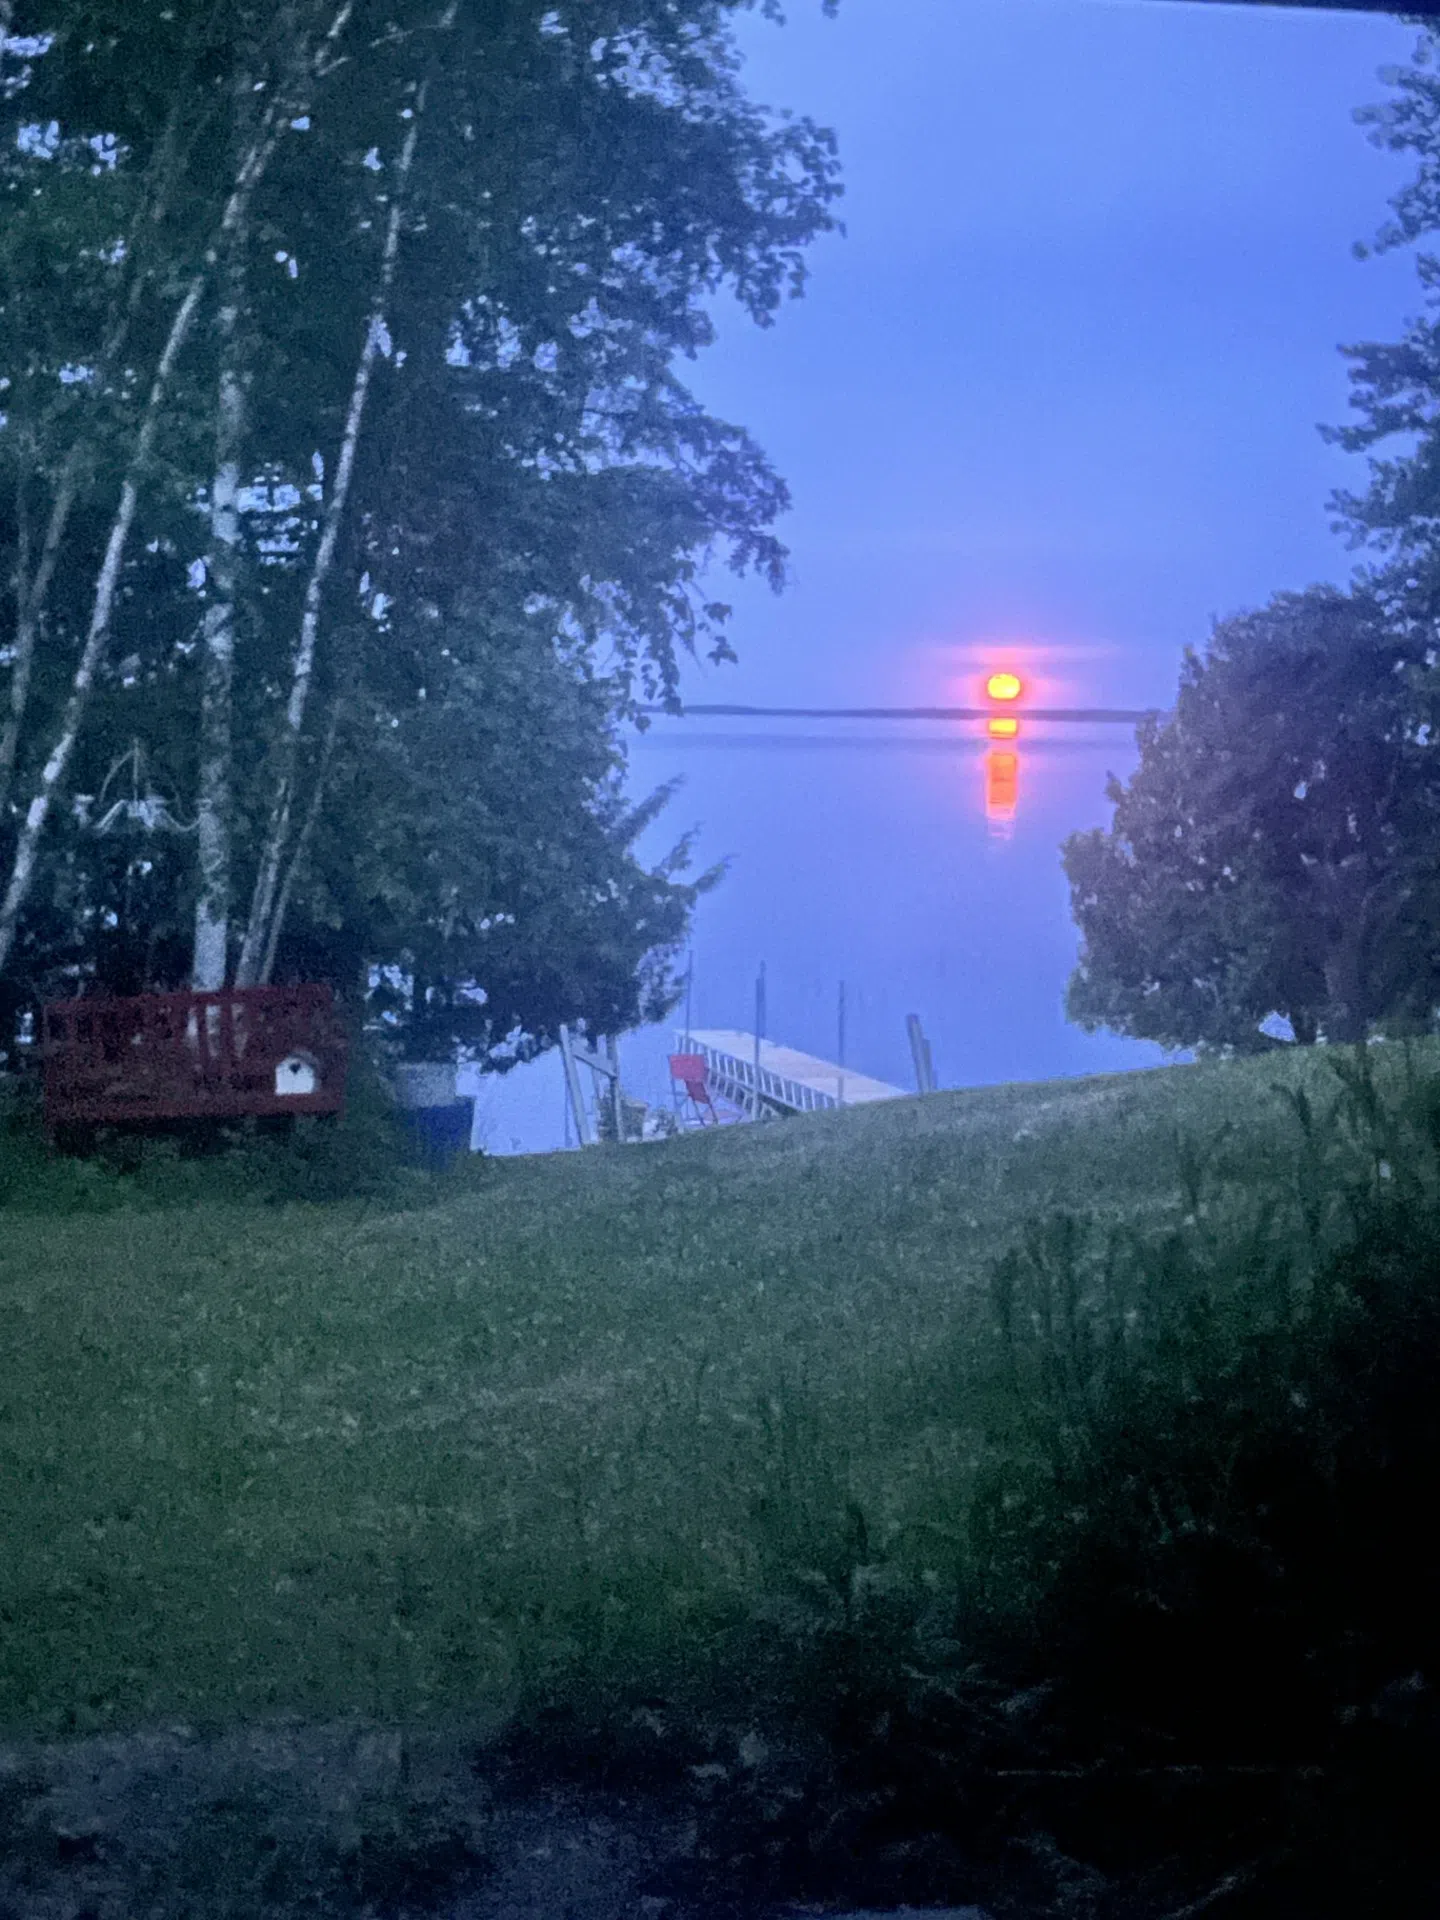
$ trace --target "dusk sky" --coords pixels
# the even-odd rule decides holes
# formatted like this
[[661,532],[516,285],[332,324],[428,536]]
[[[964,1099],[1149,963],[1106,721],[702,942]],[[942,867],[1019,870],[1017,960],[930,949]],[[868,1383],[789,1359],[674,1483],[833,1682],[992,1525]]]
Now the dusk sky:
[[[836,128],[844,171],[846,233],[815,247],[808,293],[762,331],[722,304],[719,341],[687,374],[710,410],[751,429],[792,488],[790,590],[724,582],[739,666],[686,668],[687,700],[809,705],[969,703],[983,664],[1016,660],[1051,704],[1169,706],[1182,654],[1221,617],[1317,581],[1347,582],[1357,558],[1331,530],[1326,500],[1336,485],[1363,485],[1364,463],[1323,444],[1316,425],[1346,419],[1349,387],[1339,343],[1394,338],[1421,298],[1408,255],[1357,262],[1352,243],[1373,236],[1411,165],[1371,146],[1352,111],[1387,94],[1378,70],[1407,60],[1419,31],[1384,16],[1116,0],[844,0],[837,20],[798,0],[783,30],[752,18],[742,30],[751,95]],[[905,1013],[924,1019],[942,1086],[1156,1065],[1159,1049],[1068,1028],[1060,1003],[1076,949],[1057,848],[1069,831],[1108,822],[1104,774],[1134,767],[1130,730],[1031,729],[1021,744],[1021,800],[1008,838],[986,826],[976,727],[810,724],[690,720],[658,723],[631,755],[637,793],[679,772],[687,782],[647,849],[698,825],[701,864],[730,856],[731,873],[696,916],[696,1025],[748,1027],[756,963],[767,961],[771,1037],[832,1057],[836,982],[847,979],[853,1066],[908,1085]],[[548,1061],[516,1083],[493,1145],[537,1147],[559,1127],[559,1074]],[[651,1099],[663,1092],[669,1032],[626,1040],[627,1076]]]

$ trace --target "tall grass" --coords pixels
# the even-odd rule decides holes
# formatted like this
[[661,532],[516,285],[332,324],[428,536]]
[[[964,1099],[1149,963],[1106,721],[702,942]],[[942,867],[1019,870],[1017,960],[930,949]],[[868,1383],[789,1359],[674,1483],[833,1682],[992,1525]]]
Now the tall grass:
[[987,1411],[958,1543],[961,1569],[948,1659],[908,1661],[908,1691],[875,1666],[865,1708],[907,1697],[909,1738],[934,1750],[933,1712],[980,1654],[989,1672],[970,1689],[970,1719],[932,1775],[953,1788],[985,1761],[985,1687],[1002,1675],[1022,1708],[1026,1750],[1004,1770],[1031,1783],[1001,1809],[1011,1828],[1039,1820],[1071,1851],[1112,1874],[1209,1873],[1202,1906],[1236,1914],[1430,1914],[1440,1905],[1440,1856],[1432,1815],[1440,1774],[1440,1545],[1440,1085],[1411,1048],[1397,1065],[1364,1048],[1325,1058],[1331,1082],[1273,1086],[1292,1133],[1276,1137],[1259,1181],[1234,1154],[1234,1125],[1171,1137],[1181,1214],[1157,1230],[1061,1210],[1034,1222],[990,1269],[985,1333],[968,1354],[972,1399]]
[[[832,1778],[838,1834],[857,1833],[905,1769],[912,1820],[960,1792],[1000,1823],[1042,1820],[1116,1869],[1147,1871],[1197,1821],[1221,1871],[1295,1875],[1306,1843],[1324,1855],[1313,1770],[1354,1781],[1362,1733],[1417,1761],[1434,1669],[1435,1558],[1422,1522],[1439,1450],[1414,1382],[1439,1362],[1431,1229],[1440,1182],[1440,1080],[1433,1046],[1389,1047],[1023,1089],[997,1089],[542,1162],[480,1163],[445,1181],[297,1202],[283,1155],[263,1200],[178,1157],[128,1170],[45,1169],[101,1221],[12,1172],[4,1223],[0,1638],[0,1722],[36,1731],[121,1726],[177,1714],[221,1722],[280,1713],[498,1713],[523,1737],[551,1720],[624,1743],[638,1703],[664,1701],[676,1728],[729,1712],[822,1735],[851,1771]],[[1212,1788],[1240,1767],[1263,1779],[1268,1838]],[[1164,1815],[1141,1777],[1169,1780]]]

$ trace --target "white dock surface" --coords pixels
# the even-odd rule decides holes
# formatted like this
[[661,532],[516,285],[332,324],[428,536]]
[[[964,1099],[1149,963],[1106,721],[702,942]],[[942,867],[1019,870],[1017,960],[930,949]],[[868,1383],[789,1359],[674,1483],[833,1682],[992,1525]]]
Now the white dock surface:
[[[762,1070],[784,1077],[849,1106],[910,1096],[908,1091],[800,1051],[761,1040],[760,1063]],[[753,1064],[755,1053],[755,1035],[739,1030],[694,1030],[690,1033],[692,1040],[746,1064]]]

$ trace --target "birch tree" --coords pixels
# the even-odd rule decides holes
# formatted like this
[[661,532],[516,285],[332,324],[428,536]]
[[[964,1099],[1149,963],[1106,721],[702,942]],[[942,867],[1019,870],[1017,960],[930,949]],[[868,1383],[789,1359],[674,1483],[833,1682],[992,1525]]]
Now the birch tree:
[[[8,807],[29,700],[39,636],[73,516],[87,481],[103,463],[103,429],[97,419],[99,400],[111,391],[147,294],[169,261],[156,246],[207,120],[183,85],[176,89],[152,155],[143,169],[133,207],[113,245],[98,249],[108,286],[101,342],[92,354],[87,344],[74,355],[40,353],[28,384],[34,389],[35,375],[66,378],[68,357],[78,390],[79,410],[70,430],[41,539],[33,555],[25,490],[33,474],[44,471],[39,456],[41,437],[52,438],[57,422],[48,422],[32,403],[19,426],[28,451],[17,467],[15,609],[8,708],[0,733],[0,820]],[[95,174],[93,140],[70,138],[86,171]],[[22,304],[24,290],[11,284],[6,305],[10,311]],[[65,235],[73,257],[81,249],[82,235]],[[29,182],[25,199],[44,198],[44,189]],[[74,307],[72,280],[64,307]],[[52,218],[46,231],[53,244],[56,223]],[[187,50],[192,57],[202,50],[192,43]]]
[[[289,850],[294,794],[305,716],[313,678],[321,612],[349,499],[375,364],[388,337],[387,314],[394,283],[411,177],[431,82],[428,76],[420,83],[413,106],[404,110],[408,123],[397,164],[376,279],[376,288],[355,373],[331,490],[322,519],[320,536],[306,586],[299,639],[281,739],[269,829],[260,854],[248,921],[236,973],[237,986],[264,983],[276,947],[276,894],[281,867]],[[437,22],[436,36],[448,34],[455,22],[459,0],[451,0]]]
[[24,817],[0,911],[0,974],[4,969],[15,940],[18,920],[34,883],[41,839],[58,791],[67,773],[108,638],[121,566],[175,372],[216,265],[244,223],[253,194],[263,178],[287,118],[304,110],[327,60],[348,23],[354,0],[343,0],[317,48],[302,42],[289,74],[261,114],[254,139],[244,153],[203,265],[192,274],[172,319],[144,407],[97,578],[87,633],[55,736]]
[[[233,773],[233,690],[241,539],[240,516],[241,463],[246,444],[246,375],[242,365],[242,324],[245,314],[247,223],[240,223],[230,237],[221,266],[222,279],[215,328],[218,368],[214,473],[209,492],[210,542],[204,565],[212,592],[203,618],[196,827],[198,875],[190,985],[198,992],[223,988],[227,983],[234,813]],[[247,63],[238,70],[235,86],[236,127],[243,145],[253,90],[253,70]]]

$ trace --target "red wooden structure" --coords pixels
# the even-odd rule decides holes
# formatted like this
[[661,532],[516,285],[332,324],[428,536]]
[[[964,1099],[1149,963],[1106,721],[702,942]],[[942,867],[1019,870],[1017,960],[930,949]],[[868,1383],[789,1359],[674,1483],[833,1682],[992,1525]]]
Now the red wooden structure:
[[43,1067],[45,1123],[52,1136],[62,1127],[137,1121],[342,1112],[348,1044],[329,986],[313,984],[107,998],[94,997],[49,1003],[41,1010],[39,1050]]

